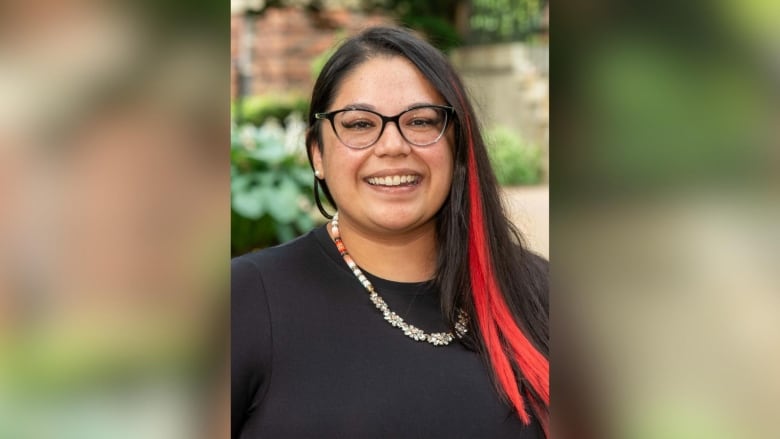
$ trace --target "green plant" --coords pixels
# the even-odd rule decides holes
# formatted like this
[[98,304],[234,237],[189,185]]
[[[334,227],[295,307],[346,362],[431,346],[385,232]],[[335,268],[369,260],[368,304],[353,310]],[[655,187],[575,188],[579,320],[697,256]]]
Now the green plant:
[[286,129],[274,121],[269,121],[259,127],[250,125],[234,126],[231,135],[231,253],[235,256],[252,250],[282,243],[310,230],[315,224],[312,214],[312,174],[303,152],[303,134],[306,126],[297,114],[288,117]]
[[316,81],[322,70],[327,62],[338,49],[340,45],[348,36],[344,30],[338,30],[333,39],[339,43],[332,46],[322,52],[313,59],[310,64],[310,69],[312,81]]
[[462,44],[462,39],[452,24],[446,19],[442,17],[427,15],[421,15],[410,13],[401,18],[403,24],[413,29],[423,32],[430,43],[446,53]]
[[272,119],[279,121],[287,121],[290,115],[295,113],[302,114],[306,114],[308,109],[308,103],[307,99],[300,95],[294,94],[269,94],[267,95],[259,95],[246,97],[239,101],[232,103],[231,110],[231,114],[233,118],[239,125],[250,124],[260,126]]
[[487,131],[486,138],[487,146],[493,168],[498,180],[501,185],[525,185],[539,183],[541,179],[542,159],[541,149],[536,145],[525,141],[513,131],[505,127],[499,126]]
[[433,45],[446,53],[462,44],[462,39],[455,25],[458,20],[458,14],[465,10],[465,2],[454,2],[450,0],[430,0],[426,1],[408,0],[384,0],[381,9],[391,13],[404,26],[419,32]]
[[469,42],[475,44],[526,40],[539,30],[541,24],[544,2],[540,0],[472,0],[471,5],[470,28],[471,32]]

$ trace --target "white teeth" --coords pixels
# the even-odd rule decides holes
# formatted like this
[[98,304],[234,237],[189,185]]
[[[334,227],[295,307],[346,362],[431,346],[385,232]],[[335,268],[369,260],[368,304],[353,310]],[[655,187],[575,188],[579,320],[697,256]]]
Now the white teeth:
[[368,178],[368,182],[373,185],[390,186],[398,186],[404,184],[412,184],[418,182],[418,177],[413,175],[394,175],[396,176],[376,177]]

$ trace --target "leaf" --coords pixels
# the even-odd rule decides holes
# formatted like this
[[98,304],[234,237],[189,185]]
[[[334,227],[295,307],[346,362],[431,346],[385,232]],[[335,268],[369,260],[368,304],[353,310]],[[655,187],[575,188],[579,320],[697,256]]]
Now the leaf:
[[308,214],[304,213],[298,217],[295,222],[295,225],[298,230],[302,232],[310,230],[314,227],[314,221]]
[[252,175],[246,174],[236,174],[231,177],[231,192],[235,194],[246,192],[249,188],[253,181]]
[[243,192],[238,192],[233,195],[231,206],[234,211],[242,216],[252,219],[259,219],[265,212],[265,195],[263,187],[257,186],[251,190]]
[[297,167],[290,170],[290,172],[295,179],[302,185],[308,188],[312,188],[313,177],[313,173],[306,164],[306,167]]
[[295,231],[291,225],[287,224],[277,224],[277,239],[281,242],[286,242],[295,239],[296,235]]
[[284,149],[284,145],[280,142],[269,141],[257,145],[257,148],[250,153],[251,157],[257,160],[268,162],[270,164],[277,164],[283,162],[287,155],[286,151]]
[[274,219],[280,223],[290,223],[295,220],[299,213],[299,208],[298,199],[300,195],[300,191],[294,181],[290,178],[285,176],[269,197],[268,212]]

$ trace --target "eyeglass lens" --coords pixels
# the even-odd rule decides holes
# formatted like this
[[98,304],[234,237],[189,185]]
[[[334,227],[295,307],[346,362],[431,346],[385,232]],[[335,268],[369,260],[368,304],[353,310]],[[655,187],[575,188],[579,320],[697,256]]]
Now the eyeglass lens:
[[[379,115],[368,111],[358,110],[348,110],[336,114],[333,123],[336,133],[341,141],[350,147],[359,148],[370,146],[377,141],[382,132],[383,121]],[[438,140],[446,127],[447,114],[444,109],[433,107],[422,107],[409,110],[401,115],[398,121],[398,127],[406,140],[414,145],[421,146],[430,145]]]

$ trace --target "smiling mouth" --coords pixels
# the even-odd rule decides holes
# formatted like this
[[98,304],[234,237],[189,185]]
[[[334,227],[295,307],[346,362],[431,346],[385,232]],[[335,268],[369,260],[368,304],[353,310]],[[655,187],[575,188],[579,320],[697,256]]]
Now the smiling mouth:
[[420,180],[420,176],[416,175],[393,175],[395,176],[375,177],[370,177],[365,180],[370,184],[376,186],[392,187],[403,186],[410,186],[418,184]]

